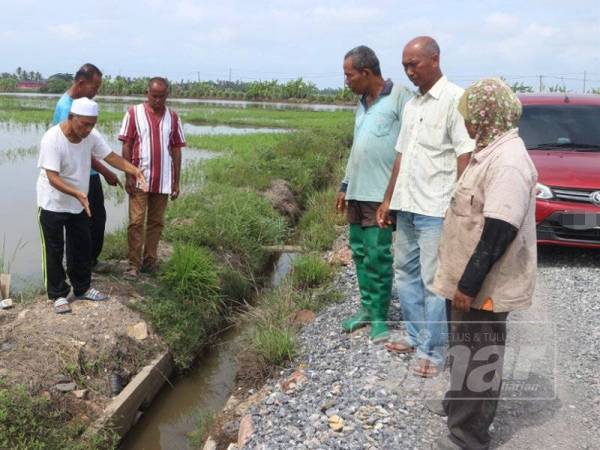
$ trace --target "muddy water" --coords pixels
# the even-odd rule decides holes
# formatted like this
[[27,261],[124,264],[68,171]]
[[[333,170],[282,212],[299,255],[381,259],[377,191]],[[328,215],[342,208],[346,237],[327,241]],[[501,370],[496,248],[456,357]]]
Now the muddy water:
[[[0,122],[0,181],[1,185],[0,198],[0,244],[6,240],[5,261],[9,259],[18,244],[19,248],[14,260],[9,261],[12,274],[12,289],[18,290],[28,286],[42,286],[41,265],[41,252],[39,230],[37,223],[36,190],[36,183],[39,172],[37,165],[38,145],[47,127],[41,124],[19,124],[7,122]],[[105,205],[107,210],[107,233],[122,226],[126,222],[127,206],[123,196],[106,195]],[[184,125],[184,130],[188,135],[201,134],[235,134],[255,132],[271,132],[270,128],[244,129],[225,126],[212,126],[202,127],[191,125]],[[119,154],[121,146],[115,137],[118,132],[118,124],[111,124],[99,128],[112,148]],[[191,161],[213,158],[217,153],[201,150],[191,149],[183,152],[183,167]]]
[[[199,358],[198,366],[186,377],[175,381],[174,385],[166,384],[148,409],[120,445],[119,450],[191,450],[188,435],[195,430],[199,414],[217,414],[222,408],[232,392],[238,367],[236,355],[244,348],[243,335],[246,330],[235,328],[222,334],[217,344],[204,355]],[[274,267],[271,284],[277,286],[289,271],[296,254],[292,253],[282,253]]]
[[200,357],[199,367],[184,378],[176,380],[173,386],[166,384],[146,412],[120,445],[120,450],[190,450],[188,435],[196,428],[197,418],[200,412],[216,413],[222,408],[233,388],[238,366],[236,355],[242,348],[242,330],[234,329],[223,334],[218,344],[213,347],[205,354]]

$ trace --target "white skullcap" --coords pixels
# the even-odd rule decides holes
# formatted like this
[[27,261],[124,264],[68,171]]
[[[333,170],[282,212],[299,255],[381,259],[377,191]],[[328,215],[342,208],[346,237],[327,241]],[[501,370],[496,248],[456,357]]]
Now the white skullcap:
[[98,104],[92,100],[91,100],[86,97],[82,97],[73,101],[70,111],[71,113],[83,116],[98,116]]

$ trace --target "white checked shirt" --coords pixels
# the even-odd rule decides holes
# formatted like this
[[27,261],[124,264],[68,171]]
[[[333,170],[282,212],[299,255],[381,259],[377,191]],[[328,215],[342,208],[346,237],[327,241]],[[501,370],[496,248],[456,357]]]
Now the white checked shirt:
[[443,217],[448,206],[456,182],[457,164],[456,157],[473,151],[476,143],[469,138],[463,119],[457,109],[458,104],[464,90],[460,87],[450,82],[443,75],[428,92],[423,95],[418,92],[405,106],[402,121],[402,126],[396,145],[396,151],[402,154],[400,170],[389,209],[409,212],[436,217]]

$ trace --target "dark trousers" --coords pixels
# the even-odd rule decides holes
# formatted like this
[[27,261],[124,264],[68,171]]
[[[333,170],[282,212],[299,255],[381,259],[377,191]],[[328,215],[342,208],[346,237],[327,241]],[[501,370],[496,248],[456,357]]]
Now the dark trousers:
[[502,383],[502,374],[506,335],[506,320],[509,313],[496,313],[475,309],[471,309],[467,312],[453,310],[449,304],[449,330],[450,388],[445,397],[444,407],[448,416],[447,421],[451,440],[464,449],[473,450],[488,449],[490,444],[489,428],[495,416]]
[[101,180],[99,173],[90,176],[88,199],[92,216],[89,220],[90,224],[91,246],[91,263],[93,267],[96,264],[103,247],[106,219],[107,218],[104,203],[104,198]]
[[60,297],[66,297],[69,293],[70,287],[66,280],[66,276],[63,264],[63,258],[66,238],[66,251],[67,273],[75,295],[79,296],[84,294],[90,286],[91,281],[90,246],[90,231],[89,220],[84,210],[78,214],[54,212],[39,208],[39,221],[41,232],[44,280],[49,300],[55,300]]

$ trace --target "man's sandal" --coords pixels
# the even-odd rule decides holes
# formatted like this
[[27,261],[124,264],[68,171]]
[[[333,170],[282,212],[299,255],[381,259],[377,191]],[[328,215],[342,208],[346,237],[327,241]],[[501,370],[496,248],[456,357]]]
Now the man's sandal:
[[78,300],[102,301],[106,301],[110,299],[110,296],[101,292],[94,288],[89,288],[83,295],[74,297]]
[[125,271],[123,277],[127,280],[131,281],[135,281],[139,279],[140,274],[138,270],[134,267],[131,267]]
[[72,310],[67,299],[63,297],[60,297],[54,301],[54,312],[57,314],[63,314],[72,312]]
[[396,342],[390,342],[383,345],[388,351],[392,353],[403,354],[407,354],[415,352],[415,347],[410,345],[409,343],[403,340]]
[[439,370],[438,366],[431,362],[430,360],[422,358],[418,358],[417,362],[413,367],[413,371],[415,375],[424,378],[434,378],[439,374]]

